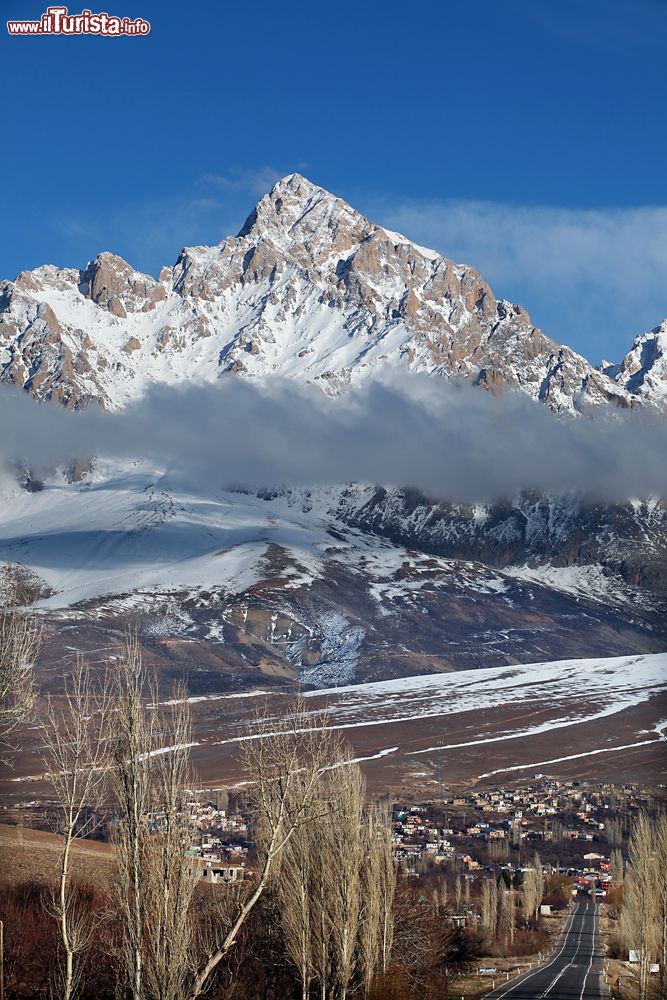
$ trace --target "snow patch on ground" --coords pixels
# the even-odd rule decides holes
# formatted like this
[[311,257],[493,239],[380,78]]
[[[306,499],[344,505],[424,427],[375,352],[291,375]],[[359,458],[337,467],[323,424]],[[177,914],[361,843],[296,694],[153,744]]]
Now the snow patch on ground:
[[[471,734],[471,740],[451,746],[473,746],[533,735],[553,729],[584,724],[622,712],[667,692],[667,653],[607,658],[568,660],[460,671],[455,673],[419,676],[305,692],[304,698],[318,698],[314,712],[319,712],[324,698],[330,727],[337,730],[371,727],[430,718],[445,718],[477,711],[483,717],[491,710],[520,704],[523,711],[548,709],[551,714],[548,723],[504,733],[489,732],[488,723],[480,722],[479,731]],[[235,743],[246,737],[232,737],[219,743]],[[653,730],[661,737],[664,732],[659,723]]]
[[[547,706],[559,715],[543,727],[529,727],[523,735],[551,728],[579,724],[610,716],[641,703],[667,690],[667,653],[607,658],[554,661],[410,677],[306,693],[306,697],[325,696],[334,727],[347,728],[369,726],[477,711],[481,713],[514,704]],[[514,733],[500,736],[486,732],[481,728],[470,744],[513,737]]]
[[293,562],[284,572],[287,587],[305,586],[322,571],[322,558],[332,541],[327,526],[316,517],[290,512],[290,518],[281,518],[267,502],[244,494],[210,490],[207,495],[155,470],[137,468],[129,472],[108,466],[98,470],[93,481],[84,484],[50,483],[41,492],[29,493],[17,487],[5,490],[0,498],[0,561],[26,565],[56,593],[38,603],[43,608],[66,608],[83,601],[107,596],[126,597],[137,607],[136,592],[158,590],[164,593],[218,587],[230,594],[242,593],[267,576],[266,561],[272,546],[287,550]]
[[358,626],[353,626],[340,612],[330,611],[317,614],[317,629],[321,637],[321,651],[319,661],[315,665],[302,668],[299,678],[301,683],[321,688],[330,685],[346,684],[353,680],[357,668],[361,646],[365,635],[365,630]]
[[545,565],[536,567],[509,567],[503,570],[504,575],[509,578],[524,582],[533,583],[579,597],[608,602],[630,603],[642,599],[642,593],[639,589],[621,581],[619,577],[607,573],[597,565],[558,567]]

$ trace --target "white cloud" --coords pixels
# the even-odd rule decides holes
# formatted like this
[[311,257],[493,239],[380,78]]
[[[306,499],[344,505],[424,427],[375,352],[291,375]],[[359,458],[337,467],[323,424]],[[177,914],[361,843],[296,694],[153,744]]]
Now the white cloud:
[[286,172],[282,172],[271,166],[264,166],[257,168],[231,168],[224,174],[206,174],[200,179],[203,184],[216,187],[222,190],[235,193],[242,192],[248,192],[257,196],[261,196],[267,193]]
[[43,466],[60,465],[77,456],[95,454],[123,459],[146,458],[185,475],[202,486],[208,481],[262,486],[283,483],[306,485],[367,481],[392,486],[411,485],[434,497],[475,502],[515,496],[525,486],[556,494],[573,489],[595,499],[617,501],[629,496],[667,495],[667,466],[655,458],[666,451],[667,427],[662,419],[647,413],[597,408],[586,418],[566,421],[520,393],[507,392],[497,397],[460,382],[406,375],[385,383],[372,380],[333,399],[315,387],[275,378],[263,384],[229,375],[212,385],[153,386],[144,397],[117,414],[89,408],[77,413],[34,402],[24,392],[7,390],[0,394],[0,425],[8,431],[0,441],[0,462],[24,461],[38,474]]

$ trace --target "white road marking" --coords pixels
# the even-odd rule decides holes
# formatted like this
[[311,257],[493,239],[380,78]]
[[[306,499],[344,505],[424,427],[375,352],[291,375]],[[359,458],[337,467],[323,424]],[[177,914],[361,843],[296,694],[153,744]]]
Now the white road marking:
[[585,923],[585,918],[588,913],[588,904],[587,902],[583,915],[577,941],[572,959],[557,975],[549,986],[541,995],[539,1000],[541,1000],[548,995],[561,977],[568,969],[572,967],[574,962],[578,955],[582,935]]
[[588,968],[584,977],[582,988],[579,1000],[583,1000],[587,979],[592,967],[594,955],[596,936],[596,927],[598,916],[597,911],[594,916],[592,941],[591,948],[591,955]]
[[522,985],[532,977],[550,967],[560,956],[566,945],[575,914],[574,910],[570,916],[567,926],[564,931],[564,937],[563,942],[559,950],[547,964],[538,967],[534,972],[530,973],[523,978],[519,977],[520,981],[516,981],[506,990],[502,993],[495,996],[492,993],[493,1000],[500,1000],[514,989],[518,985]]

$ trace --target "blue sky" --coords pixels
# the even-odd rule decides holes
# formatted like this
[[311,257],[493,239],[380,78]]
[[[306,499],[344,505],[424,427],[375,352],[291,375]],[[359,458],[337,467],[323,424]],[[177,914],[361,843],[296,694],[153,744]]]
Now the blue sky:
[[[667,68],[667,0],[431,0],[342,3],[175,4],[169,0],[90,0],[91,8],[151,21],[149,38],[10,38],[3,29],[0,39],[0,84],[3,100],[1,278],[45,262],[79,267],[103,248],[115,251],[152,274],[173,261],[182,245],[217,242],[238,229],[256,199],[281,175],[297,169],[379,221],[480,269],[497,293],[524,305],[544,331],[596,360],[623,355],[632,336],[667,317]],[[47,5],[27,0],[0,0],[1,19],[38,18]]]

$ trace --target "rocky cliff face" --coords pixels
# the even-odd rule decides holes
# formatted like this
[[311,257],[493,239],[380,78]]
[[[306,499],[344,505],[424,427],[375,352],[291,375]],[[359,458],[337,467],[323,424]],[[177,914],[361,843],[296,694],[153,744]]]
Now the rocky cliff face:
[[663,502],[657,500],[629,502],[612,506],[585,502],[571,496],[554,497],[526,492],[515,501],[474,507],[435,502],[415,492],[406,491],[366,490],[350,487],[339,496],[333,509],[339,518],[349,524],[388,538],[394,543],[448,558],[479,560],[486,565],[502,568],[525,565],[561,568],[596,565],[606,573],[616,575],[627,583],[652,593],[667,596],[667,511]]
[[600,370],[638,399],[651,402],[663,410],[667,410],[667,319],[656,328],[635,338],[632,348],[619,365],[604,363],[600,366]]
[[277,375],[315,382],[331,394],[386,368],[465,378],[495,393],[507,386],[518,388],[558,412],[573,413],[587,403],[611,402],[622,407],[665,402],[665,326],[638,341],[621,365],[596,370],[583,357],[545,337],[522,307],[496,298],[482,277],[472,268],[455,263],[367,220],[344,202],[295,173],[281,180],[256,206],[239,234],[214,247],[184,248],[173,267],[164,267],[157,280],[138,272],[120,258],[103,252],[82,271],[44,266],[0,285],[0,381],[18,385],[37,398],[52,399],[75,408],[94,400],[113,409],[140,395],[151,382],[212,381],[229,372],[254,377]]

